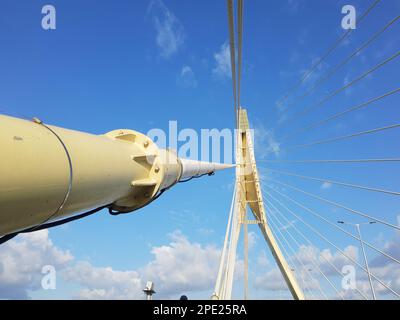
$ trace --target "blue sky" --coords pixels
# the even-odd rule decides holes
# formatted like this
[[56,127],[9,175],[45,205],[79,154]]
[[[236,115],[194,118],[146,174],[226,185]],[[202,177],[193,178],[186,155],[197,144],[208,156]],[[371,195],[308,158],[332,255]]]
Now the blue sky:
[[[229,128],[233,126],[231,78],[226,47],[228,37],[225,1],[50,1],[57,11],[57,30],[44,31],[41,27],[43,1],[16,1],[0,0],[0,112],[23,118],[39,117],[48,124],[99,134],[121,128],[129,128],[146,133],[153,128],[168,129],[168,121],[177,120],[179,129]],[[308,125],[399,87],[399,59],[395,59],[349,89],[339,94],[303,118],[296,118],[295,113],[314,104],[400,50],[399,23],[395,24],[308,97],[282,111],[276,105],[280,98],[344,31],[341,27],[341,9],[348,1],[289,0],[245,1],[242,95],[242,102],[256,131],[256,153],[262,175],[287,183],[396,224],[400,201],[395,197],[307,181],[268,172],[268,168],[398,191],[399,164],[270,164],[262,160],[398,158],[398,129],[325,145],[300,148],[289,147],[399,123],[398,94],[320,127],[284,140],[284,136]],[[50,251],[37,253],[44,263],[54,258],[65,275],[59,278],[57,290],[43,291],[37,283],[37,267],[16,283],[7,282],[10,290],[35,298],[120,297],[143,284],[122,285],[128,279],[154,278],[165,291],[159,293],[160,297],[175,298],[184,293],[191,297],[206,298],[212,293],[215,264],[223,241],[235,173],[231,171],[177,186],[151,205],[133,214],[113,218],[105,212],[43,234],[37,243],[28,237],[17,239],[14,244],[0,249],[4,256],[17,247],[39,250],[41,241],[47,244]],[[357,27],[350,37],[331,54],[291,98],[295,100],[302,92],[366,41],[400,12],[400,1],[389,0],[381,2]],[[277,298],[277,291],[262,284],[274,278],[274,263],[256,228],[251,228],[253,245],[251,249],[251,298]],[[202,274],[194,284],[169,283],[162,267],[174,277],[181,265],[177,260],[181,250],[193,253],[211,274]],[[357,223],[365,220],[287,189],[278,189],[333,220],[345,220]],[[365,238],[380,248],[389,248],[397,235],[389,228],[374,224],[365,228]],[[286,200],[285,203],[334,240],[342,249],[352,245],[356,252],[359,245],[309,216]],[[372,1],[354,1],[358,16],[362,14]],[[317,248],[334,250],[317,238],[312,238]],[[235,296],[241,298],[240,264]],[[97,279],[103,275],[115,280],[103,284]],[[181,259],[188,263],[194,258],[189,255]],[[372,251],[367,253],[372,261],[377,257]],[[288,291],[281,289],[282,297],[288,297]],[[287,120],[278,126],[279,121],[287,116]]]

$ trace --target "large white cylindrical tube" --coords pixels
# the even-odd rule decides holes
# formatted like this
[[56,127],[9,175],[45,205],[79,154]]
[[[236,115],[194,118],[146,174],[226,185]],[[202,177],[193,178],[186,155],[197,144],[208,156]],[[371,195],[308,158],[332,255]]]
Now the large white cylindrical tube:
[[163,179],[163,167],[141,159],[150,153],[156,157],[159,149],[145,135],[129,130],[119,130],[103,135],[94,135],[0,115],[0,148],[1,152],[0,169],[0,236],[89,209],[105,205],[112,204],[118,209],[120,208],[140,206],[150,201],[157,191]]
[[116,130],[103,135],[95,135],[46,125],[39,121],[29,121],[0,115],[0,236],[23,230],[87,210],[108,205],[111,210],[122,213],[131,212],[148,204],[163,190],[168,189],[182,179],[216,171],[228,167],[223,165],[179,159],[175,152],[158,148],[150,138],[136,131],[124,129]]

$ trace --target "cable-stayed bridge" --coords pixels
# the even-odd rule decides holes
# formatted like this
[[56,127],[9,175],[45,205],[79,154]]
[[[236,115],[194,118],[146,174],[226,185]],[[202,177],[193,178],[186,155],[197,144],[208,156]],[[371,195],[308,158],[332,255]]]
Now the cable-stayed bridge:
[[[236,173],[221,258],[211,298],[222,300],[233,298],[239,256],[243,251],[243,297],[250,300],[253,296],[249,285],[253,280],[249,230],[256,229],[265,241],[265,248],[270,251],[289,294],[293,299],[398,299],[400,295],[400,223],[398,177],[400,158],[398,147],[400,122],[391,108],[396,107],[400,91],[398,30],[400,17],[398,10],[386,11],[377,18],[377,13],[384,4],[382,0],[365,1],[357,16],[357,29],[342,30],[301,75],[282,95],[278,102],[265,108],[270,126],[262,145],[254,139],[253,123],[249,120],[261,117],[247,102],[243,57],[248,43],[256,40],[246,31],[244,0],[226,0],[233,99],[232,121],[235,132],[235,166],[179,158],[174,150],[160,148],[147,136],[134,130],[118,129],[98,136],[48,125],[37,118],[28,121],[0,115],[0,149],[5,150],[2,156],[0,187],[0,246],[20,234],[51,228],[83,218],[106,208],[111,215],[127,214],[148,205],[178,183],[184,182],[225,169],[235,167]],[[379,53],[371,50],[383,45],[382,39],[393,39]],[[360,44],[351,41],[356,33],[363,36]],[[347,75],[343,81],[334,81],[344,71]],[[262,148],[270,150],[265,157],[259,155]],[[278,113],[277,121],[270,120],[274,111]],[[366,110],[372,114],[367,122],[364,117]],[[372,20],[378,21],[373,28],[367,22]],[[376,59],[364,58],[366,53]],[[361,61],[361,67],[353,67]]]
[[[294,299],[400,299],[400,251],[398,245],[400,229],[397,212],[384,213],[380,210],[359,209],[354,203],[354,199],[376,200],[382,206],[382,210],[388,210],[385,205],[400,195],[398,190],[382,187],[379,180],[367,185],[352,180],[352,171],[357,172],[361,169],[364,176],[388,166],[395,176],[400,158],[396,156],[385,156],[384,148],[370,144],[368,148],[376,148],[380,157],[342,157],[338,154],[330,152],[330,145],[346,142],[358,144],[361,139],[374,141],[375,137],[400,128],[397,118],[382,126],[375,126],[371,121],[370,128],[360,131],[354,130],[347,134],[338,134],[304,142],[295,142],[309,132],[323,130],[329,124],[337,122],[346,117],[353,116],[368,108],[375,108],[384,113],[384,108],[379,106],[382,101],[392,98],[400,92],[399,82],[382,84],[383,90],[377,95],[371,94],[376,90],[365,90],[365,99],[344,107],[334,105],[317,120],[308,120],[311,114],[316,114],[337,96],[357,88],[382,69],[387,68],[399,57],[400,51],[394,49],[376,64],[369,67],[333,90],[324,91],[322,96],[309,103],[304,103],[306,97],[311,97],[339,71],[352,68],[352,63],[385,33],[390,33],[399,20],[399,12],[392,12],[377,30],[363,30],[363,20],[374,19],[374,12],[381,4],[380,0],[371,1],[358,19],[359,30],[368,34],[368,38],[348,55],[322,72],[320,67],[338,52],[355,31],[351,29],[344,31],[281,98],[275,107],[283,113],[282,121],[278,122],[271,131],[278,133],[286,156],[302,152],[305,158],[265,159],[256,159],[251,128],[249,124],[247,114],[252,112],[251,107],[244,109],[241,104],[243,35],[252,39],[243,29],[244,1],[227,0],[228,25],[232,78],[234,115],[236,134],[236,179],[217,279],[212,299],[232,299],[235,265],[238,258],[239,235],[243,232],[244,290],[244,299],[252,298],[249,292],[249,226],[257,224]],[[320,193],[332,187],[344,189],[342,198],[334,198]],[[380,233],[393,234],[393,242],[379,245],[376,239]],[[308,149],[324,147],[317,158],[307,158]],[[316,168],[320,174],[310,175],[303,173],[303,167]],[[369,236],[375,229],[375,241],[366,240],[363,235],[367,229]],[[332,173],[344,171],[347,179],[332,178]],[[351,284],[345,277],[352,269],[356,275]],[[343,247],[353,245],[358,250],[356,255]],[[393,146],[398,140],[384,141]],[[330,250],[336,253],[336,260],[332,257]],[[298,170],[286,169],[287,165]],[[346,285],[351,287],[350,294]]]

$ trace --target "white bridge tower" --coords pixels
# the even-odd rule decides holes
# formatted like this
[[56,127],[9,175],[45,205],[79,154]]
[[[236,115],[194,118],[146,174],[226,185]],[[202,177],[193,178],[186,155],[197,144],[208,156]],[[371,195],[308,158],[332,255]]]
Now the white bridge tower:
[[[244,242],[244,298],[248,299],[248,224],[257,224],[261,231],[283,276],[294,299],[303,300],[304,295],[284,257],[267,222],[257,167],[254,154],[254,150],[252,137],[246,110],[241,107],[238,111],[238,125],[236,145],[236,176],[235,187],[221,259],[215,288],[212,299],[220,299],[222,300],[231,299],[237,248],[240,233],[243,226]],[[248,219],[248,207],[252,213],[253,219]]]

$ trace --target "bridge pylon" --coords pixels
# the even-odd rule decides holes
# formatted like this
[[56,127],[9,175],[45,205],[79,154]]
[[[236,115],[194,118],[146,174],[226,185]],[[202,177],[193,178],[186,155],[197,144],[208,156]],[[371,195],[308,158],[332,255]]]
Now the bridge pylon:
[[[223,249],[215,288],[212,299],[227,300],[231,299],[237,248],[240,232],[243,227],[244,239],[244,299],[248,299],[248,224],[257,224],[261,231],[291,293],[294,299],[299,300],[305,300],[304,295],[282,253],[267,222],[260,181],[254,154],[254,146],[246,109],[239,108],[237,119],[238,128],[236,134],[236,174],[235,187]],[[251,211],[254,219],[250,220],[248,217],[248,208]]]

